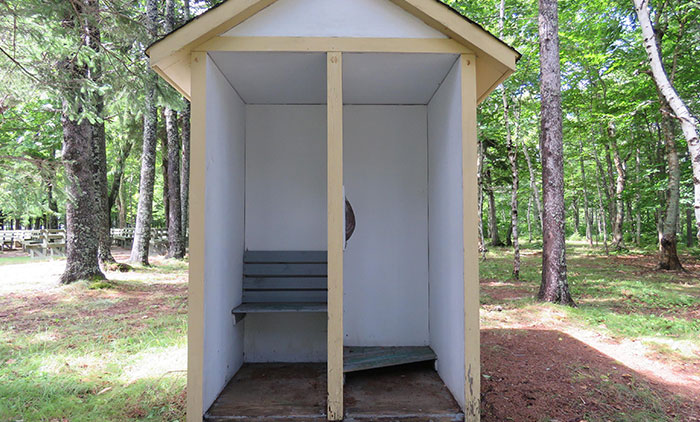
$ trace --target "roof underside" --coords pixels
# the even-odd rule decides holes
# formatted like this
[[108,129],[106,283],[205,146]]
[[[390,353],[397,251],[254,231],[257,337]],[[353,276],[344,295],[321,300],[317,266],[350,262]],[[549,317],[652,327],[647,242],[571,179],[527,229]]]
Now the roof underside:
[[[217,56],[217,63],[227,62],[234,68],[245,64],[231,64],[231,58],[226,59],[224,54],[233,52],[240,59],[244,57],[243,51],[290,52],[296,49],[288,46],[290,40],[313,40],[312,46],[305,44],[299,47],[298,52],[349,51],[341,41],[353,41],[352,47],[357,45],[357,40],[372,40],[372,46],[380,45],[378,53],[386,41],[392,45],[428,45],[440,39],[440,53],[474,53],[477,58],[477,94],[479,101],[483,100],[500,82],[513,72],[519,53],[453,9],[437,0],[228,0],[200,15],[153,44],[147,50],[153,69],[189,99],[190,93],[190,52],[206,51]],[[285,50],[277,50],[273,41],[284,42]],[[386,52],[399,52],[401,48],[388,47]],[[241,79],[239,87],[247,83]]]

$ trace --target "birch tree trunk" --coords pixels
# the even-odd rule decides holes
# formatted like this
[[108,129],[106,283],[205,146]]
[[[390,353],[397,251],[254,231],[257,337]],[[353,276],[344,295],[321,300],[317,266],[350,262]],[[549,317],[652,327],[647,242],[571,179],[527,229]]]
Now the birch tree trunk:
[[543,247],[542,280],[538,296],[540,300],[575,306],[570,294],[567,279],[566,255],[563,162],[563,138],[561,96],[561,82],[559,48],[557,0],[539,0],[540,77],[541,111],[541,138],[543,201]]
[[676,143],[669,115],[668,104],[661,96],[662,112],[662,130],[666,145],[666,150],[668,174],[668,188],[665,214],[661,231],[660,245],[661,255],[661,260],[659,264],[659,269],[670,270],[682,270],[683,268],[677,254],[677,228],[679,221],[680,193],[680,166]]
[[657,87],[679,121],[687,143],[692,165],[694,192],[694,208],[696,224],[696,235],[700,240],[700,141],[697,130],[698,121],[691,113],[674,88],[665,71],[659,50],[649,12],[648,0],[633,0],[636,13],[640,23],[644,44],[648,57],[653,79]]
[[483,144],[481,138],[479,138],[478,143],[477,171],[478,193],[478,220],[479,250],[482,256],[482,260],[486,258],[487,249],[485,243],[483,221],[483,152]]
[[[148,260],[151,232],[156,156],[157,135],[156,131],[157,117],[157,109],[155,95],[157,76],[153,71],[149,71],[149,75],[146,77],[143,139],[140,182],[139,187],[139,196],[134,234],[134,238],[130,257],[130,261],[144,265],[150,265]],[[157,35],[156,29],[157,11],[157,0],[147,0],[146,4],[147,14],[146,25],[150,38],[155,41]]]

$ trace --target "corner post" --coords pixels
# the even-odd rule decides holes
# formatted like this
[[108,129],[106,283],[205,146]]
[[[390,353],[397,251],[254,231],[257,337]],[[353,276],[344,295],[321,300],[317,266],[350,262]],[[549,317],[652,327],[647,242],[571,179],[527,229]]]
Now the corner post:
[[461,54],[460,59],[462,122],[462,154],[463,224],[464,272],[465,360],[465,422],[478,422],[480,418],[480,362],[479,293],[478,242],[477,209],[477,121],[476,70],[476,57],[472,54]]
[[206,162],[206,75],[207,53],[196,52],[191,54],[191,142],[190,217],[190,240],[188,322],[187,422],[201,422],[205,411],[203,401],[204,334],[205,240],[205,206]]
[[327,380],[328,384],[327,417],[329,421],[338,421],[343,419],[343,260],[344,226],[343,169],[343,119],[342,54],[338,52],[327,52],[327,202],[328,264],[328,341]]

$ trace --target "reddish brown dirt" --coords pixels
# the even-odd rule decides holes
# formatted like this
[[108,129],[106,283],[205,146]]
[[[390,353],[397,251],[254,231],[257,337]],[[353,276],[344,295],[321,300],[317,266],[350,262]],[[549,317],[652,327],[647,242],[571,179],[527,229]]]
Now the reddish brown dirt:
[[[658,270],[658,257],[653,255],[627,254],[609,257],[617,263],[639,269],[633,274],[643,275],[664,270]],[[696,283],[700,276],[700,259],[683,253],[679,257],[685,271],[669,271],[668,273],[674,274],[673,278],[678,282],[687,282]]]
[[480,285],[482,295],[487,295],[492,299],[499,302],[504,301],[509,301],[534,297],[535,293],[532,286],[522,285],[521,287],[518,282],[512,283],[502,283],[494,279],[482,279]]
[[[154,283],[136,287],[117,284],[112,288],[95,290],[81,290],[74,292],[71,302],[84,305],[102,299],[115,299],[114,304],[94,310],[87,306],[66,306],[65,295],[58,292],[45,292],[13,293],[0,297],[0,319],[4,325],[12,327],[13,331],[28,333],[46,329],[46,327],[65,327],[66,319],[79,320],[98,316],[104,320],[129,320],[130,328],[139,328],[133,325],[139,325],[139,321],[133,321],[135,311],[143,320],[168,313],[186,313],[187,286],[183,284],[166,284]],[[165,300],[169,298],[180,298],[180,300]]]
[[577,422],[591,420],[616,420],[615,415],[649,412],[658,404],[670,419],[691,422],[700,421],[700,402],[697,397],[677,395],[675,391],[648,379],[583,343],[563,333],[551,330],[519,329],[488,329],[481,332],[482,368],[482,421],[530,421],[557,420],[561,422]]

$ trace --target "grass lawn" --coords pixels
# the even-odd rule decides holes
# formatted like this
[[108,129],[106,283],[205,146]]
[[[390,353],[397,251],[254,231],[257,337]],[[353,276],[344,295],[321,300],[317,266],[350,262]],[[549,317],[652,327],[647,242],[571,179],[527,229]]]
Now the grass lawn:
[[0,421],[126,421],[135,420],[158,421],[184,421],[186,373],[186,264],[155,260],[155,267],[127,273],[107,273],[111,283],[79,283],[69,286],[57,287],[55,281],[63,268],[64,260],[0,266]]
[[[535,246],[523,250],[522,280],[514,282],[510,276],[512,253],[509,249],[492,249],[481,266],[482,374],[482,421],[641,421],[700,421],[700,260],[683,253],[690,274],[655,272],[655,257],[646,251],[634,251],[609,257],[575,243],[568,248],[568,275],[578,308],[566,308],[538,303],[533,299],[539,285],[541,256]],[[0,421],[184,421],[186,371],[186,263],[153,259],[154,266],[127,273],[108,273],[109,283],[55,285],[65,263],[59,260],[33,261],[0,257]]]

